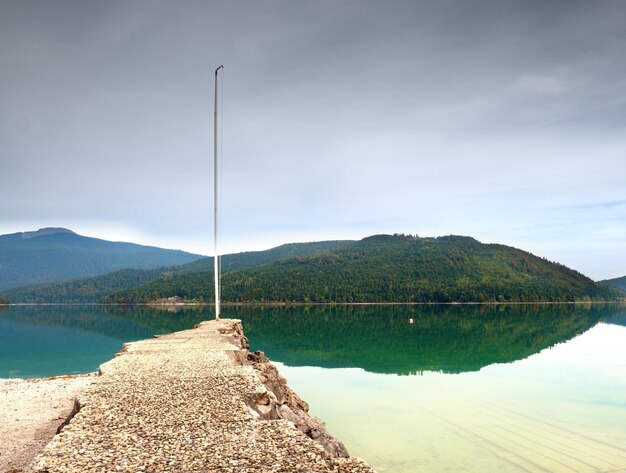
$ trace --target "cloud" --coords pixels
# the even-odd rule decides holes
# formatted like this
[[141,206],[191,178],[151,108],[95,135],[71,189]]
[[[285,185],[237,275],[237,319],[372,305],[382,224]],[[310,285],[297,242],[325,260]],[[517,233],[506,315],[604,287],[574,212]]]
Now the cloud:
[[[212,70],[223,62],[223,233],[231,251],[293,240],[359,236],[374,232],[465,233],[490,241],[533,242],[539,253],[563,240],[581,213],[546,210],[622,200],[626,184],[623,84],[626,78],[624,2],[587,2],[397,1],[391,7],[374,1],[314,2],[265,1],[261,2],[78,1],[66,0],[44,3],[27,0],[0,3],[0,223],[14,231],[70,224],[89,229],[89,221],[102,237],[108,222],[116,222],[115,239],[124,233],[154,244],[173,244],[207,254],[212,251]],[[623,217],[609,206],[607,218],[594,223],[612,230],[609,222]],[[540,242],[532,239],[535,224],[553,228]]]
[[515,88],[524,94],[540,96],[557,97],[570,92],[574,88],[569,74],[564,77],[559,77],[555,75],[526,75],[519,78],[515,84]]

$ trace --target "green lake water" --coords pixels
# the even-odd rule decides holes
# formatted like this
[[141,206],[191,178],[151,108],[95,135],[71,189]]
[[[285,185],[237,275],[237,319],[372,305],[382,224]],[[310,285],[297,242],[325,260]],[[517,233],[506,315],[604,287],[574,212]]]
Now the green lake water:
[[[253,350],[262,350],[275,362],[293,389],[311,405],[311,413],[324,421],[331,432],[345,443],[351,454],[364,458],[379,472],[519,472],[572,471],[611,472],[626,471],[626,307],[618,305],[479,306],[441,305],[437,306],[336,306],[281,308],[224,308],[224,316],[241,319]],[[122,343],[190,327],[214,316],[209,308],[162,309],[84,306],[19,306],[0,311],[0,378],[48,376],[93,371],[120,349]]]

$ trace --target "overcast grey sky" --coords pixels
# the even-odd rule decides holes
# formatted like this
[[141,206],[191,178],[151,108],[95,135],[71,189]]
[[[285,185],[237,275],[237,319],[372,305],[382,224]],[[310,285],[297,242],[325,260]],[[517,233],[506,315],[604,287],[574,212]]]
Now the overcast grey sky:
[[476,1],[194,1],[0,0],[0,234],[63,225],[85,235],[212,253],[212,95],[214,67],[224,63],[223,112],[222,236],[225,252],[267,248],[284,242],[363,237],[374,233],[461,234],[518,247],[573,267],[596,279],[626,275],[626,1]]

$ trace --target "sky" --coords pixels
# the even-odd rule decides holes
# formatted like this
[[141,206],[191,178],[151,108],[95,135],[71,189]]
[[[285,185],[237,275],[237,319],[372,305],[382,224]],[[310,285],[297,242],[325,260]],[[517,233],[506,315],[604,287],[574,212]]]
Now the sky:
[[378,233],[407,233],[428,236],[455,234],[518,247],[581,271],[595,280],[626,275],[626,1],[536,0],[326,1],[0,0],[0,234],[63,226],[85,235],[213,254],[213,69],[224,64],[220,85],[220,252],[266,249],[286,242],[361,238]]

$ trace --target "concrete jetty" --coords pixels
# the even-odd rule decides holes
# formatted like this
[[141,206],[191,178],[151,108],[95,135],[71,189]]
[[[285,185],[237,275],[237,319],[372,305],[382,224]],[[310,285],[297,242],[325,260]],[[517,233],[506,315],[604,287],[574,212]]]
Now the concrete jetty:
[[34,462],[32,471],[40,473],[85,472],[324,472],[369,472],[374,471],[360,459],[349,457],[343,445],[328,434],[322,424],[307,414],[308,406],[290,389],[271,363],[260,353],[250,353],[239,320],[223,320],[200,323],[196,328],[128,344],[114,359],[101,366],[100,375],[77,399],[75,413]]

